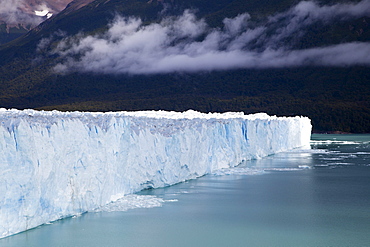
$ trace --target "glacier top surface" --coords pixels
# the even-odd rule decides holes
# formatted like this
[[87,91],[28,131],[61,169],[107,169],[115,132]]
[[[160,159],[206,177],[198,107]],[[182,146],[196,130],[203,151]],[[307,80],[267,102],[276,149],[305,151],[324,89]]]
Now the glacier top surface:
[[[203,113],[192,110],[184,111],[186,112],[162,111],[134,111],[104,112],[62,112],[54,110],[52,111],[38,111],[30,109],[23,110],[11,109],[0,108],[0,119],[6,118],[21,117],[34,117],[57,118],[80,118],[82,119],[86,117],[90,118],[105,117],[138,117],[142,118],[163,119],[235,119],[235,118],[252,120],[259,119],[275,119],[279,118],[275,116],[270,116],[265,113],[258,113],[246,115],[242,112],[211,113]],[[278,117],[280,118],[287,118],[285,117]]]

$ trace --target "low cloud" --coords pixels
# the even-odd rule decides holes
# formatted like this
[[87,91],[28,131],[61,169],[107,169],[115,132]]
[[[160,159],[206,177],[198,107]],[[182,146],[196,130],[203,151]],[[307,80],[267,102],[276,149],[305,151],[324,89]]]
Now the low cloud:
[[268,26],[275,29],[274,35],[270,39],[269,45],[272,46],[280,45],[285,39],[293,36],[300,37],[305,33],[306,28],[315,23],[329,24],[334,20],[344,20],[358,17],[369,16],[370,14],[370,0],[364,0],[357,3],[344,3],[332,5],[328,5],[320,6],[317,2],[311,1],[302,1],[286,12],[277,14],[269,18]]
[[22,0],[0,0],[0,19],[9,25],[15,25],[22,24],[26,26],[28,25],[33,26],[35,26],[43,21],[44,20],[40,16],[36,16],[29,8],[26,3]]
[[132,18],[117,17],[110,26],[108,31],[102,35],[90,36],[79,35],[71,38],[64,39],[53,52],[61,57],[62,61],[54,68],[56,72],[63,73],[75,71],[111,74],[143,74],[185,72],[194,72],[243,68],[270,68],[293,67],[310,65],[317,66],[333,66],[370,65],[370,43],[347,43],[309,49],[295,50],[285,42],[287,38],[299,38],[310,25],[317,22],[329,23],[335,19],[342,19],[366,16],[370,15],[370,0],[364,0],[356,4],[339,4],[327,6],[321,6],[311,1],[303,1],[284,13],[280,13],[270,17],[264,25],[256,26],[251,24],[251,17],[246,13],[231,19],[225,19],[223,28],[210,28],[203,19],[197,19],[191,11],[185,11],[182,16],[166,18],[159,23],[144,25],[140,19]]
[[29,5],[26,1],[22,0],[0,0],[0,20],[11,26],[16,26],[20,23],[22,26],[26,26],[35,27],[46,19],[41,16],[36,15],[34,11],[38,11],[49,10],[46,3],[42,2],[39,4],[33,5]]
[[71,0],[57,0],[59,1],[51,0],[35,0],[31,1],[27,0],[0,0],[0,21],[4,22],[10,26],[16,26],[20,25],[24,27],[35,27],[43,21],[54,13],[61,11]]

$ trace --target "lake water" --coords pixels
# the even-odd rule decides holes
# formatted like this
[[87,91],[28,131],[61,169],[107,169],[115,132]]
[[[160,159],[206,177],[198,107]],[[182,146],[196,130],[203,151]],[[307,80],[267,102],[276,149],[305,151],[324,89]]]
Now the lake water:
[[[370,246],[370,135],[312,135],[312,149],[298,150],[270,156],[260,160],[248,161],[236,168],[223,170],[197,179],[165,188],[143,191],[116,205],[103,209],[111,212],[103,212],[87,213],[79,217],[69,218],[46,225],[0,240],[0,247],[44,247],[73,246],[77,247],[116,246],[280,246]],[[137,208],[126,211],[120,211],[128,208]]]

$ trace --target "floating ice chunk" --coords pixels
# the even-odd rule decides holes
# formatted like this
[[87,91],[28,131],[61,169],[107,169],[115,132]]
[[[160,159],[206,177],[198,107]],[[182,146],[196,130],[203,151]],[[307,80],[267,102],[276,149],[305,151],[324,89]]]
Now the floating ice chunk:
[[133,194],[131,195],[127,195],[115,201],[105,205],[104,206],[97,209],[93,210],[93,212],[100,212],[102,211],[107,212],[126,211],[130,209],[140,208],[144,208],[161,207],[163,203],[167,202],[163,199],[155,196],[149,195],[137,195]]
[[303,169],[312,169],[312,166],[306,165],[299,165],[298,168]]
[[263,169],[250,168],[246,167],[238,167],[236,168],[227,168],[218,170],[211,174],[216,176],[233,175],[257,175],[265,173]]

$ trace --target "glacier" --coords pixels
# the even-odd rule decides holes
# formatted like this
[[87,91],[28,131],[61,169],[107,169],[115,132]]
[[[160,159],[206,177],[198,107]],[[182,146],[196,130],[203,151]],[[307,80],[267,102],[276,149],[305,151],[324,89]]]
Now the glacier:
[[164,187],[211,173],[221,169],[236,166],[245,160],[256,159],[279,152],[310,145],[311,123],[308,117],[278,117],[260,113],[249,115],[241,113],[202,113],[190,110],[183,113],[160,111],[118,112],[71,112],[0,109],[0,239],[62,218],[77,215],[100,208],[125,196],[149,188]]

